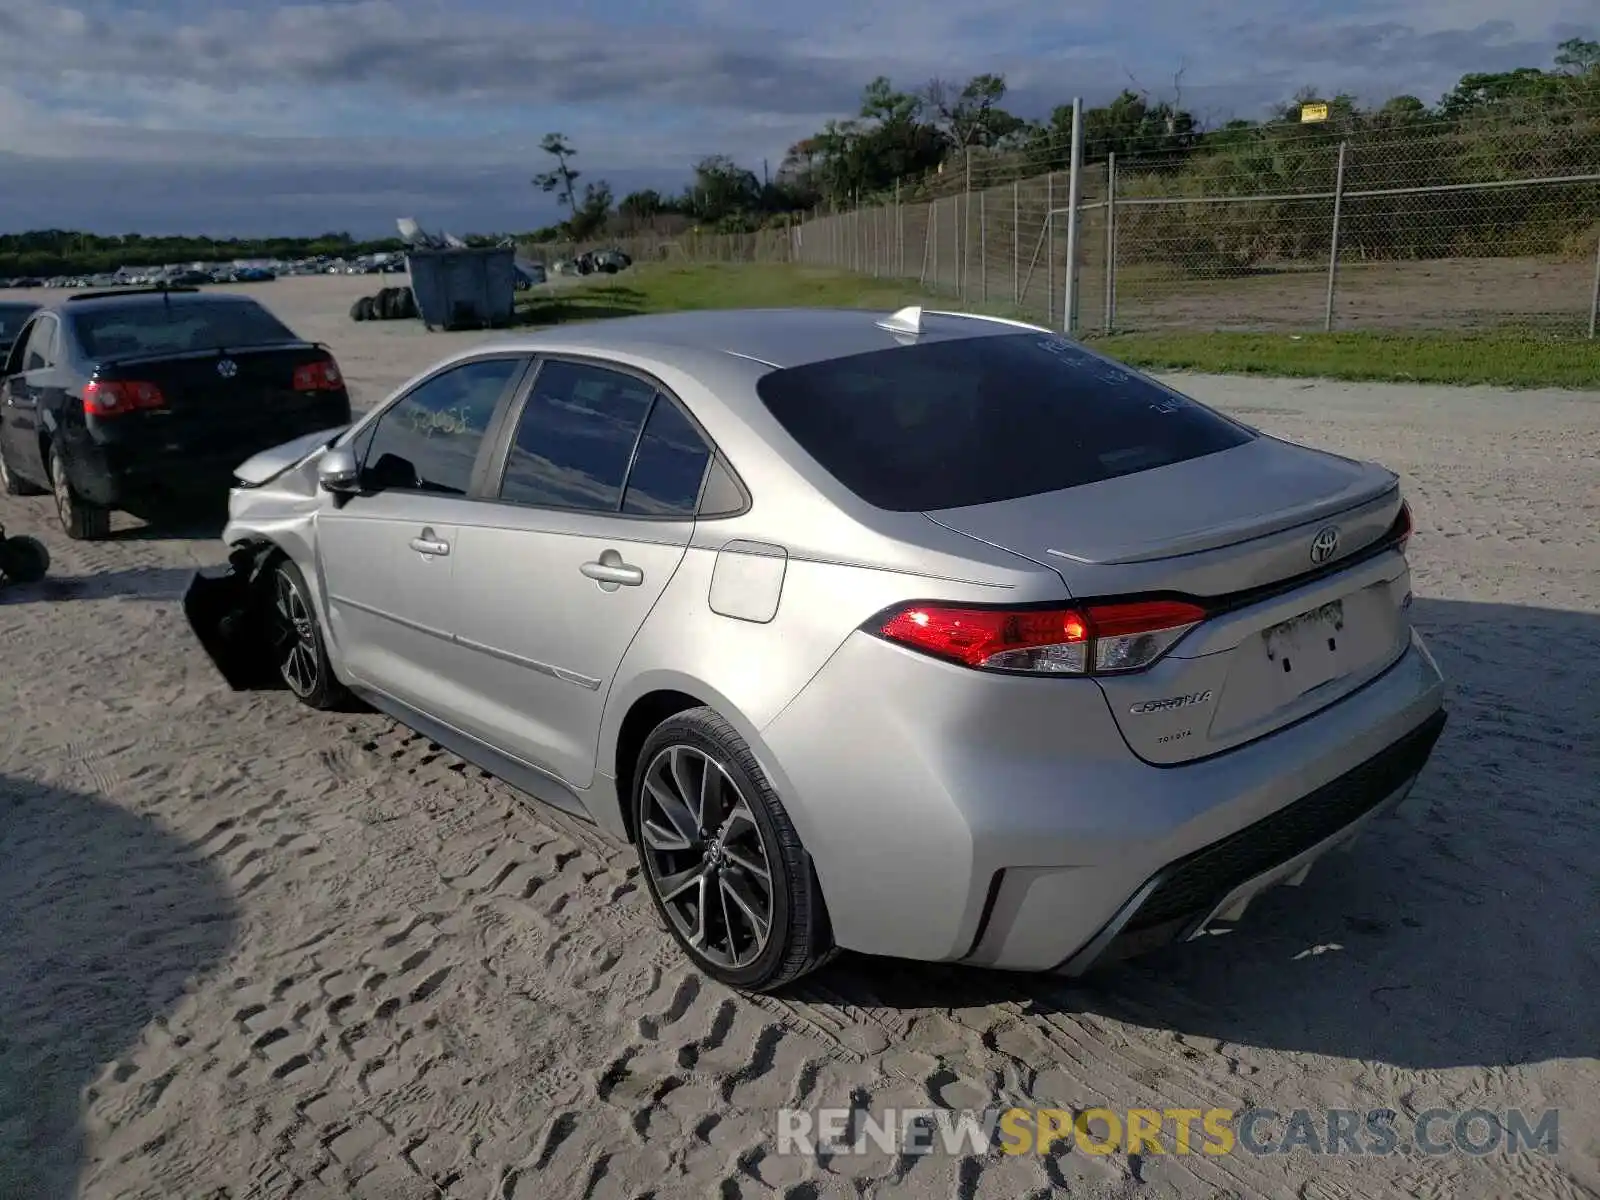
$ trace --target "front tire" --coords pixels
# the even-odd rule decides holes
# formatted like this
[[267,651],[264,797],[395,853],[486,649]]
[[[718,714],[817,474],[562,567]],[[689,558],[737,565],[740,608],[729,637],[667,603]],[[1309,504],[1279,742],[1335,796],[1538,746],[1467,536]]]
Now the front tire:
[[53,445],[50,450],[49,462],[52,489],[59,519],[68,537],[77,540],[101,540],[110,535],[110,510],[91,504],[78,495],[70,483],[59,445]]
[[270,570],[266,582],[268,589],[266,619],[266,630],[273,662],[280,678],[301,702],[314,709],[326,711],[340,708],[347,702],[349,694],[333,673],[309,588],[302,573],[292,560],[281,557]]
[[674,938],[699,969],[731,987],[758,992],[774,990],[817,968],[831,957],[831,940],[824,906],[810,858],[748,745],[724,718],[704,706],[678,714],[655,729],[640,750],[631,797],[638,850],[650,898]]

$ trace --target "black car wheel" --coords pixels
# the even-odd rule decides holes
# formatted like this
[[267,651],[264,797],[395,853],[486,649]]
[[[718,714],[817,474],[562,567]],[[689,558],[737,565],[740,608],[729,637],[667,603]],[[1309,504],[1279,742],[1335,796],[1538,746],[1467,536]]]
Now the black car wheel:
[[726,984],[751,991],[773,990],[820,966],[831,956],[831,937],[815,872],[798,836],[745,741],[718,713],[701,707],[671,717],[651,734],[641,751],[631,790],[637,847],[651,899],[674,938],[701,970]]
[[59,446],[51,446],[49,459],[52,490],[59,519],[68,536],[76,540],[100,540],[110,534],[110,510],[91,504],[78,495],[70,482]]
[[0,443],[0,491],[7,495],[16,496],[39,495],[44,490],[18,477],[12,469],[8,460],[2,443]]
[[326,710],[341,707],[347,700],[348,692],[333,675],[308,585],[298,567],[289,559],[280,557],[267,577],[268,596],[267,629],[273,661],[284,683],[300,701],[315,709]]

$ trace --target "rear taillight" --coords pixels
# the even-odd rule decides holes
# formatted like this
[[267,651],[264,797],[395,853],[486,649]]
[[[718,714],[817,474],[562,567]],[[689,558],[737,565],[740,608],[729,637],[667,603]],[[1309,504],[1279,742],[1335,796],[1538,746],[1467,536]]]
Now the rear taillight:
[[1397,548],[1403,555],[1406,551],[1409,539],[1413,531],[1413,521],[1409,503],[1403,501],[1400,510],[1390,531],[1390,535],[1395,541]]
[[296,391],[303,392],[339,390],[343,386],[341,372],[332,357],[298,365],[294,371],[292,387]]
[[84,414],[102,418],[114,417],[134,412],[161,409],[167,406],[161,389],[154,383],[139,381],[113,380],[90,380],[83,392]]
[[969,607],[938,604],[907,605],[868,626],[885,639],[973,668],[1023,673],[1084,675],[1137,671],[1153,664],[1208,615],[1202,607],[1185,601],[1155,600],[1084,605],[1076,608],[1033,609]]

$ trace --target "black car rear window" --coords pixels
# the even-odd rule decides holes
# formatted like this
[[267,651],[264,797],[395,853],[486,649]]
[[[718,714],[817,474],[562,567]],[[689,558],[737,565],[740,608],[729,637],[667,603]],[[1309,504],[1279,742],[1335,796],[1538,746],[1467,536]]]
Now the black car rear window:
[[1250,441],[1255,434],[1218,414],[1093,354],[1063,337],[1030,332],[932,342],[858,354],[775,371],[757,381],[759,397],[790,435],[844,486],[875,507],[895,511],[939,510],[1006,500],[1070,488],[1208,455]]
[[265,345],[297,340],[295,335],[262,306],[252,301],[195,302],[191,301],[117,304],[71,314],[79,344],[89,358],[102,359]]

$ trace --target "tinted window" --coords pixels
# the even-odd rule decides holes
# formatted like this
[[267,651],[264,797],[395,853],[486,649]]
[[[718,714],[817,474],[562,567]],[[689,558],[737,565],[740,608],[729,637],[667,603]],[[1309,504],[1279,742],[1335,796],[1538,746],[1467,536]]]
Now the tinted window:
[[641,427],[655,395],[654,386],[621,372],[584,364],[550,361],[541,367],[520,418],[508,459],[500,495],[505,500],[534,505],[615,512],[620,506],[621,493]]
[[0,303],[0,354],[4,353],[13,343],[29,318],[40,307],[34,304]]
[[772,372],[757,382],[761,399],[793,438],[842,484],[875,507],[896,511],[936,510],[1003,500],[1069,488],[1211,454],[1250,440],[1254,435],[1213,412],[1095,356],[1064,338],[1031,332],[928,343],[844,357]]
[[476,456],[501,394],[522,363],[518,358],[478,360],[453,368],[420,385],[388,409],[376,422],[363,460],[362,485],[368,490],[405,489],[460,495],[468,492]]
[[72,318],[75,333],[87,357],[101,359],[148,354],[176,353],[269,344],[297,340],[295,335],[263,307],[253,301],[201,301],[173,299],[167,302],[151,301],[118,304],[75,312]]
[[649,516],[690,515],[695,513],[710,451],[698,432],[680,408],[665,396],[658,396],[648,418],[629,473],[622,510],[626,513]]

